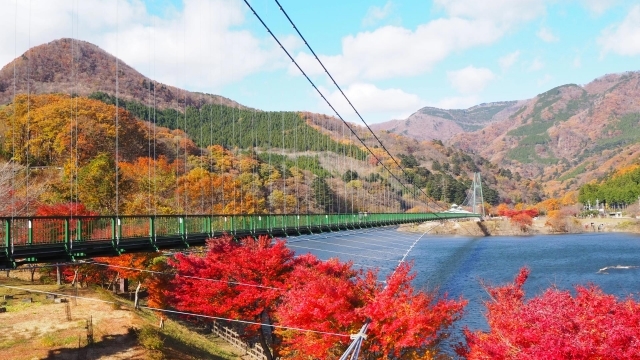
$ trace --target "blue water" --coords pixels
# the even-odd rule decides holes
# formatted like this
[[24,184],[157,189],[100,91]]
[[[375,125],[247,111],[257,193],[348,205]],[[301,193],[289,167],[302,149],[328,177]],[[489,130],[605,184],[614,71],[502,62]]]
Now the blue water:
[[[453,298],[463,297],[469,301],[464,318],[459,325],[475,329],[487,329],[483,302],[489,298],[479,281],[497,285],[512,281],[522,266],[529,266],[531,273],[524,287],[527,297],[535,296],[552,286],[562,289],[573,290],[575,285],[597,284],[604,292],[624,298],[632,294],[640,294],[640,236],[614,233],[594,233],[573,235],[545,235],[526,237],[455,238],[431,237],[420,242],[412,252],[414,258],[417,275],[414,285],[419,288],[438,291]],[[602,272],[601,268],[620,266],[625,268],[611,268]]]
[[[528,266],[532,272],[524,287],[528,298],[537,295],[551,286],[571,290],[578,284],[596,283],[604,292],[623,298],[633,294],[640,299],[640,236],[615,233],[590,233],[573,235],[544,235],[525,237],[487,237],[479,238],[426,236],[419,240],[406,259],[414,261],[414,270],[417,274],[414,284],[415,288],[446,294],[451,298],[463,297],[469,301],[463,319],[456,325],[456,331],[465,326],[471,329],[487,329],[483,303],[488,297],[480,282],[498,285],[512,280],[522,266]],[[396,265],[400,258],[421,234],[402,233],[392,229],[381,230],[335,234],[321,234],[308,237],[293,237],[288,240],[290,246],[298,253],[310,252],[322,259],[337,257],[344,261],[351,260],[359,267],[380,267],[380,277],[384,278]],[[598,271],[609,266],[607,271]],[[609,268],[620,266],[627,268]]]

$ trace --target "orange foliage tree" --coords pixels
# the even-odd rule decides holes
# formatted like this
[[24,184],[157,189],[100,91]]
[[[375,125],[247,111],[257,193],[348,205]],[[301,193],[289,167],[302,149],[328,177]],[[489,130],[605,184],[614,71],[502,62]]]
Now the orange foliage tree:
[[161,156],[156,159],[145,157],[141,157],[132,162],[120,162],[121,176],[126,179],[130,185],[131,189],[123,212],[126,214],[172,214],[180,212],[175,207],[175,201],[176,171],[172,165],[165,156]]
[[529,229],[533,224],[533,220],[531,216],[529,214],[525,213],[519,213],[510,217],[511,222],[515,225],[523,232],[525,232],[529,230]]

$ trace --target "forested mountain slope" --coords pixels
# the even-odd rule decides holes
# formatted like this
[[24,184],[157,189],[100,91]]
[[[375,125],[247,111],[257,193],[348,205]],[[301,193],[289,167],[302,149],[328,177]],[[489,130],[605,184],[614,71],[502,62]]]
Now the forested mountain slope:
[[[377,135],[384,145],[380,144],[364,127],[351,125],[355,132],[365,142],[366,148],[340,120],[322,114],[283,112],[267,112],[248,108],[221,96],[193,93],[158,83],[143,76],[120,61],[119,70],[119,105],[134,117],[146,122],[144,131],[149,132],[143,140],[149,143],[150,137],[156,147],[146,149],[147,156],[156,157],[161,154],[170,162],[187,160],[191,157],[209,156],[211,146],[219,146],[235,155],[247,154],[252,158],[287,165],[320,176],[335,194],[346,194],[345,182],[368,179],[364,184],[371,191],[389,176],[381,164],[395,170],[398,162],[405,167],[410,181],[424,189],[433,198],[446,204],[463,200],[473,172],[482,171],[491,204],[508,197],[535,203],[543,196],[538,183],[509,183],[505,186],[498,178],[501,169],[481,157],[445,145],[440,141],[421,141],[398,134],[383,131]],[[14,100],[14,90],[18,96],[26,91],[28,83],[31,96],[40,93],[59,93],[92,98],[108,105],[115,105],[115,57],[89,43],[67,39],[62,39],[32,48],[0,71],[0,102],[7,104]],[[467,126],[473,127],[511,105],[505,103],[476,107],[473,115],[453,114],[467,121]],[[28,161],[31,166],[47,162],[36,156],[30,156]],[[359,178],[343,177],[347,170],[359,172]],[[151,135],[153,124],[166,129]],[[397,183],[393,190],[402,195]],[[184,172],[190,166],[178,165]],[[382,146],[396,158],[391,159]],[[82,128],[84,119],[78,118]]]
[[471,133],[455,135],[449,143],[458,148],[478,154],[503,167],[527,177],[545,183],[548,194],[562,190],[574,189],[590,180],[600,177],[615,168],[625,166],[637,161],[640,154],[640,72],[628,72],[621,74],[606,75],[584,86],[572,84],[560,86],[538,95],[521,106],[518,111],[506,119],[489,125],[483,129]]

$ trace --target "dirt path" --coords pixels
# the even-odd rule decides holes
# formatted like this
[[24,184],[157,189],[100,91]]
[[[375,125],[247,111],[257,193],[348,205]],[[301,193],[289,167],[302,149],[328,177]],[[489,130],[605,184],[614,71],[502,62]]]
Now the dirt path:
[[[6,312],[0,313],[0,359],[70,359],[154,359],[169,358],[192,359],[241,359],[241,353],[227,343],[219,339],[209,338],[189,330],[175,321],[166,321],[165,331],[157,329],[157,320],[153,314],[136,311],[128,306],[119,306],[110,303],[80,299],[59,303],[43,294],[21,290],[0,287],[0,306],[5,308]],[[51,285],[42,285],[17,279],[8,279],[3,276],[0,280],[0,285],[6,285],[59,293],[74,294],[73,289]],[[105,292],[83,289],[77,295],[96,300],[113,300],[112,295]],[[92,325],[94,343],[88,347],[88,322]],[[67,315],[67,307],[70,313],[70,320]],[[146,340],[141,338],[143,332]]]

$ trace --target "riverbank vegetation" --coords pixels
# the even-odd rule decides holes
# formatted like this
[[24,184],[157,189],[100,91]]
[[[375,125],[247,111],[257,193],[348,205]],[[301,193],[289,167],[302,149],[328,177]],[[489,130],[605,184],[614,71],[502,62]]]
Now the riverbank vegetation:
[[465,331],[466,344],[458,346],[458,354],[468,359],[635,359],[640,353],[640,304],[633,298],[621,299],[605,294],[596,285],[576,286],[574,294],[570,291],[551,288],[534,297],[527,299],[523,287],[529,275],[528,268],[522,268],[515,278],[513,282],[500,286],[485,286],[490,298],[485,304],[487,311],[486,316],[490,329],[486,331]]
[[580,188],[578,200],[584,204],[590,203],[595,209],[596,203],[600,204],[609,208],[625,208],[630,204],[637,204],[640,200],[640,165],[637,164],[618,169],[610,175],[605,177],[599,181],[596,181],[586,184]]
[[[198,324],[212,322],[211,317],[244,320],[240,322],[225,322],[240,333],[248,343],[260,343],[269,359],[279,358],[286,359],[339,357],[350,344],[349,335],[357,332],[367,321],[370,327],[362,353],[371,358],[422,358],[443,352],[437,346],[447,335],[452,324],[461,317],[466,301],[461,299],[450,299],[412,288],[411,282],[415,277],[410,264],[403,264],[383,282],[378,281],[377,271],[355,270],[350,262],[344,263],[334,259],[322,261],[309,254],[296,257],[283,241],[274,241],[269,237],[245,238],[238,242],[229,236],[218,239],[212,239],[202,253],[178,254],[169,258],[154,253],[125,255],[117,257],[95,259],[101,264],[89,264],[62,266],[63,277],[69,282],[77,282],[83,287],[94,286],[114,287],[118,279],[128,279],[133,284],[141,284],[148,297],[144,300],[148,306],[157,309],[169,309],[205,316],[185,315]],[[54,267],[49,269],[44,278],[55,279]],[[273,330],[268,331],[258,324],[264,324]]]

